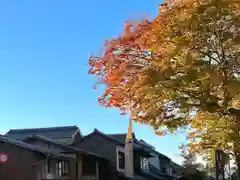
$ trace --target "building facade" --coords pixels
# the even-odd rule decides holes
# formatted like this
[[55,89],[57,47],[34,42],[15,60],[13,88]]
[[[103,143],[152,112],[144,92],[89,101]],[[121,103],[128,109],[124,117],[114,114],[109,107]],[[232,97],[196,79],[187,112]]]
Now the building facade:
[[[105,134],[95,129],[93,132],[72,144],[75,147],[83,149],[86,151],[95,153],[108,159],[115,168],[118,173],[124,175],[125,163],[125,159],[124,150],[126,134]],[[174,178],[167,172],[170,165],[171,160],[167,157],[156,151],[152,146],[145,144],[137,139],[133,133],[133,141],[134,163],[134,179],[163,179],[167,180]]]
[[[71,180],[124,180],[131,179],[125,176],[125,155],[124,153],[126,134],[106,134],[101,132],[96,129],[91,133],[85,136],[82,135],[78,127],[74,126],[68,126],[66,127],[40,128],[34,129],[17,129],[8,131],[4,136],[0,136],[0,154],[8,153],[9,161],[5,163],[0,163],[0,179],[17,180],[18,176],[25,180],[43,180],[47,179],[58,180],[62,179]],[[175,180],[179,171],[175,169],[176,165],[171,159],[155,150],[155,148],[142,140],[138,140],[133,132],[134,174],[134,179],[139,180]],[[27,159],[25,164],[24,159]],[[10,173],[14,171],[15,173]]]
[[[1,137],[10,142],[15,142],[9,148],[4,142],[0,147],[0,153],[8,153],[10,160],[3,164],[0,165],[4,167],[0,173],[4,179],[12,180],[16,180],[17,176],[9,174],[14,171],[24,174],[24,180],[43,180],[48,179],[57,180],[61,179],[72,180],[101,180],[112,179],[111,166],[105,158],[90,152],[89,153],[81,149],[69,146],[69,142],[74,142],[78,132],[80,131],[73,131],[72,128],[66,127],[62,127],[58,128],[44,128],[43,132],[41,129],[11,130],[4,136]],[[28,157],[31,162],[31,166],[25,163],[22,167],[23,158],[27,158]],[[24,145],[25,156],[19,157],[18,156],[23,150],[21,145]],[[55,139],[65,139],[64,143]],[[64,136],[60,133],[64,131]],[[54,154],[53,157],[48,154]],[[29,149],[30,146],[33,149]]]

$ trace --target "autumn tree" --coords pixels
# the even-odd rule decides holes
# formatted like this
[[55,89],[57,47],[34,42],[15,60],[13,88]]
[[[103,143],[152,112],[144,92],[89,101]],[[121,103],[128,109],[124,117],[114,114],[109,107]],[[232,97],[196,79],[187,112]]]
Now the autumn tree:
[[185,145],[180,145],[181,155],[183,159],[182,167],[183,165],[182,173],[183,171],[183,177],[185,177],[189,179],[192,179],[197,180],[197,179],[201,180],[205,178],[206,174],[203,170],[204,169],[204,165],[200,163],[197,162],[197,155],[195,153],[188,151],[188,149]]
[[181,151],[181,155],[183,159],[182,165],[188,172],[186,173],[192,173],[196,172],[196,171],[201,169],[201,164],[197,162],[197,155],[195,153],[189,152],[186,146],[187,145],[182,145],[179,147]]
[[106,88],[105,92],[98,102],[107,107],[118,107],[124,115],[130,106],[133,113],[133,119],[138,122],[151,125],[159,135],[175,132],[183,128],[188,128],[191,150],[198,152],[217,149],[215,148],[225,149],[233,154],[240,170],[240,124],[238,118],[231,113],[228,109],[239,107],[240,95],[240,1],[236,0],[170,0],[159,6],[159,15],[151,22],[146,20],[136,24],[127,24],[122,35],[105,43],[105,51],[100,57],[89,57],[90,73],[95,75],[98,79],[97,83],[104,84]]

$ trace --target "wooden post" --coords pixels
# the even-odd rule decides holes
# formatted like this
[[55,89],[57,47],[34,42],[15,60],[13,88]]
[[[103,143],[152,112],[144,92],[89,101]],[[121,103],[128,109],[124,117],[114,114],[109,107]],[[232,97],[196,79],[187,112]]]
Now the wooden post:
[[50,159],[50,173],[52,173],[56,175],[57,175],[58,167],[57,166],[58,160],[52,159]]
[[96,164],[96,180],[99,180],[99,173],[100,175],[99,170],[99,161],[97,159]]
[[81,180],[83,175],[82,172],[82,157],[78,155],[77,159],[78,167],[77,165],[78,169],[78,180]]

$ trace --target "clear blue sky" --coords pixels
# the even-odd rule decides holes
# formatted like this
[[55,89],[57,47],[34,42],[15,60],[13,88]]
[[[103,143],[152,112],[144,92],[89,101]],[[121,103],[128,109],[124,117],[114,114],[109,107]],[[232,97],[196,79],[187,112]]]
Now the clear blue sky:
[[[155,0],[149,1],[136,1],[123,0],[119,1],[107,0],[89,0],[85,1],[77,0],[9,0],[0,2],[0,97],[0,133],[4,133],[11,128],[24,128],[54,126],[78,125],[81,130],[84,134],[91,132],[95,128],[107,133],[122,133],[127,131],[128,118],[120,115],[118,111],[106,109],[100,106],[97,101],[98,96],[102,93],[100,90],[94,90],[92,87],[94,83],[94,77],[90,77],[87,73],[88,69],[88,56],[92,53],[98,53],[103,44],[104,40],[119,35],[124,21],[128,19],[134,19],[145,16],[154,17],[157,13],[157,4],[162,2]],[[154,134],[150,127],[134,124],[134,130],[138,138],[142,138],[151,144],[156,146],[159,151],[169,156],[179,162],[178,153],[178,145],[185,140],[183,135],[174,136],[158,137]]]

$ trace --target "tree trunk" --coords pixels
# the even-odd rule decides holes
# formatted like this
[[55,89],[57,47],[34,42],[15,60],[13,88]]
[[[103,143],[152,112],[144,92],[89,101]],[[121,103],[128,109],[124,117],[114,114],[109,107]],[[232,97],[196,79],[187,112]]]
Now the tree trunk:
[[233,148],[236,159],[237,171],[238,180],[240,180],[240,122],[239,124],[240,120],[240,109],[234,109],[234,112],[230,114],[233,114],[236,118],[235,117],[236,122],[235,120],[235,125],[234,129],[236,133],[235,140],[233,143]]
[[236,159],[237,170],[238,180],[240,180],[240,156],[237,156]]
[[240,141],[234,143],[234,150],[235,148],[234,152],[236,161],[237,171],[237,173],[236,171],[238,178],[237,176],[237,180],[240,180],[240,157],[239,146],[239,142]]

